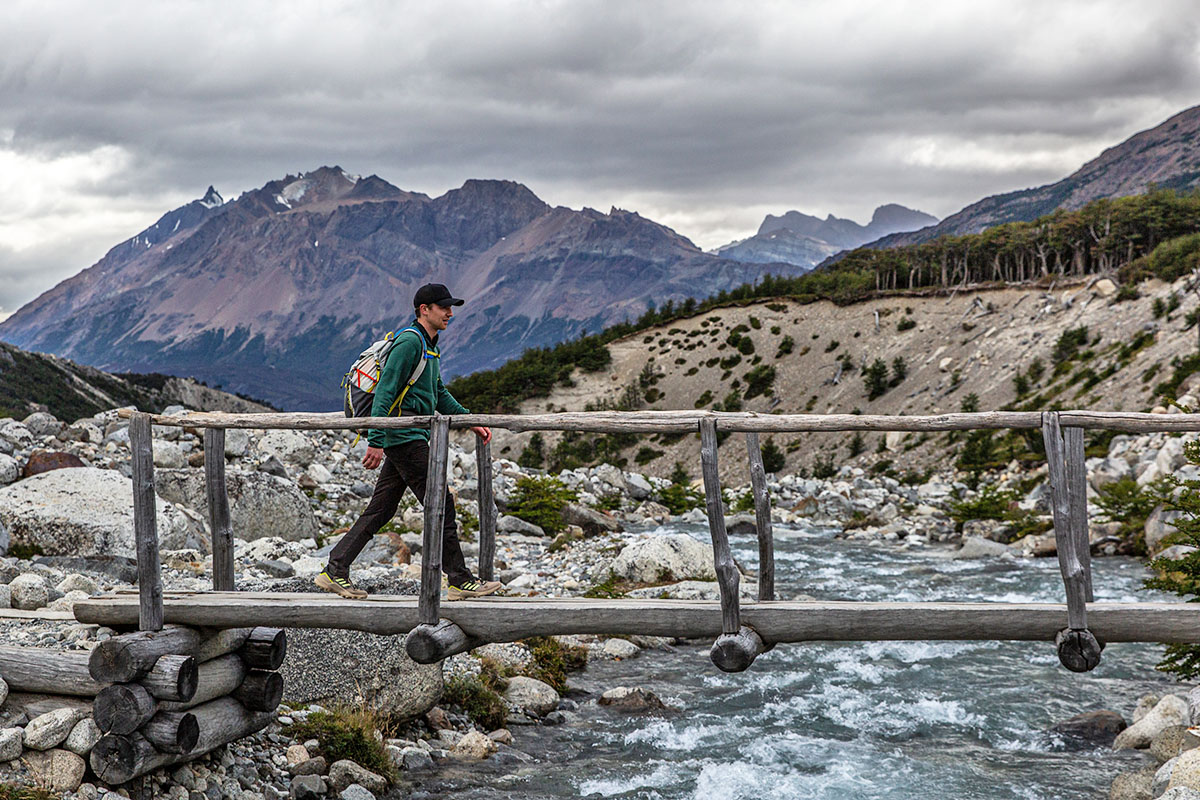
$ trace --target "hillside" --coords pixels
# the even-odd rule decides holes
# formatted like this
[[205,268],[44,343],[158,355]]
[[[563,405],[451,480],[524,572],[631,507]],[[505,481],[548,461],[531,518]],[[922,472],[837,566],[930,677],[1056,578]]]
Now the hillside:
[[159,412],[167,406],[176,404],[199,410],[240,412],[269,410],[260,404],[193,381],[159,374],[134,374],[114,375],[55,356],[25,351],[11,345],[0,343],[0,417],[23,418],[32,412],[45,410],[65,422],[87,417],[111,408],[133,405],[147,411]]
[[1114,198],[1144,193],[1152,187],[1188,190],[1200,185],[1200,105],[1173,116],[1156,127],[1139,133],[1108,149],[1067,177],[1052,184],[987,197],[947,217],[939,223],[916,231],[883,237],[865,246],[873,248],[888,248],[931,241],[939,237],[978,233],[990,227],[1013,221],[1030,221],[1058,209],[1076,210],[1099,198]]
[[274,181],[225,203],[213,188],[201,199],[166,214],[153,226],[112,249],[100,262],[49,290],[0,324],[0,338],[24,348],[51,352],[112,371],[156,372],[192,376],[293,409],[324,410],[340,408],[340,375],[368,342],[411,320],[411,297],[421,283],[442,282],[469,302],[457,311],[453,331],[457,349],[446,368],[460,374],[498,364],[525,348],[551,344],[640,314],[651,304],[706,296],[761,277],[769,268],[710,256],[670,229],[629,211],[552,208],[518,182],[473,180],[437,198],[401,190],[374,176],[359,179],[336,167]]
[[[975,395],[980,410],[1007,406],[1147,410],[1157,404],[1156,387],[1174,376],[1177,359],[1186,359],[1180,375],[1200,368],[1196,331],[1184,318],[1197,307],[1196,295],[1185,290],[1186,278],[1171,284],[1151,278],[1138,286],[1139,298],[1118,301],[1117,288],[1108,280],[1079,281],[1052,289],[1025,287],[957,292],[949,295],[891,296],[845,306],[823,301],[805,304],[782,298],[717,309],[627,336],[610,343],[611,366],[598,372],[573,371],[571,387],[558,386],[548,397],[523,402],[522,413],[582,409],[589,405],[627,405],[630,397],[648,409],[711,408],[781,413],[834,413],[931,414],[961,410],[969,395]],[[850,463],[903,473],[942,464],[959,453],[965,440],[936,436],[866,434],[860,455],[850,456],[851,433],[775,436],[775,444],[786,453],[787,472],[811,471],[817,461],[832,456],[836,465]],[[698,437],[646,437],[619,450],[629,465],[665,478],[678,460],[697,478],[699,461]],[[878,359],[886,366],[887,380],[894,378],[896,359],[903,359],[907,376],[874,400],[869,398],[863,370]],[[721,468],[724,479],[744,483],[745,449],[736,443]],[[497,433],[497,451],[515,459],[529,442],[529,436]],[[1009,454],[998,436],[994,457],[1000,464],[1026,450],[1020,445]],[[1020,374],[1029,385],[1019,399],[1014,381]],[[1065,331],[1087,331],[1066,336],[1077,346],[1058,346]],[[748,388],[754,385],[758,369],[760,394],[747,398]],[[560,437],[546,436],[546,451],[552,453]],[[760,377],[773,367],[773,381]]]

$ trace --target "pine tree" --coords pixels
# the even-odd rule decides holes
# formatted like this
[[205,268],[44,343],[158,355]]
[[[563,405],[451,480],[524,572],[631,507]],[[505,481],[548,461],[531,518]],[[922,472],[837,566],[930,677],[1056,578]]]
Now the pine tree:
[[768,473],[776,473],[782,471],[785,466],[785,458],[784,454],[778,447],[770,437],[762,444],[761,451],[763,462],[764,471]]

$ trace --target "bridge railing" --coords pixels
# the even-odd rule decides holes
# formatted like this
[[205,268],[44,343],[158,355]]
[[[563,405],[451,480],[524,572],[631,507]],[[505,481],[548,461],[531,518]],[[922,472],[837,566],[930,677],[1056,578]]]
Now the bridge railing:
[[[430,429],[430,462],[424,508],[423,552],[418,626],[410,632],[406,646],[413,659],[429,663],[483,643],[441,616],[441,545],[449,430],[485,426],[519,432],[548,430],[606,433],[699,433],[705,498],[720,596],[722,628],[710,654],[715,665],[726,671],[742,671],[772,645],[741,620],[739,573],[731,555],[722,506],[718,464],[717,432],[745,433],[757,527],[759,554],[758,601],[774,601],[774,563],[770,500],[758,442],[759,433],[802,433],[864,431],[950,431],[992,429],[1041,430],[1046,447],[1058,559],[1066,593],[1067,617],[1055,640],[1059,658],[1070,670],[1087,671],[1098,665],[1102,645],[1088,629],[1086,604],[1093,601],[1087,514],[1083,430],[1094,429],[1135,433],[1200,431],[1200,414],[1158,414],[1080,411],[954,413],[929,416],[768,414],[697,411],[644,411],[636,412],[576,412],[530,415],[470,415],[386,418],[347,418],[340,414],[288,413],[238,414],[204,412],[169,417],[129,411],[139,581],[139,627],[159,631],[164,623],[155,512],[151,425],[203,428],[208,516],[213,539],[213,586],[218,592],[235,590],[233,538],[225,479],[225,429],[357,430],[421,427]],[[478,441],[476,451],[480,529],[479,576],[487,581],[493,578],[496,514],[493,496],[491,446]]]

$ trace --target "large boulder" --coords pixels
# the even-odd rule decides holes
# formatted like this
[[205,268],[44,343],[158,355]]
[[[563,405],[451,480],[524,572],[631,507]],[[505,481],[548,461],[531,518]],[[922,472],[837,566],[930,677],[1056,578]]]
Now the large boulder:
[[312,462],[315,452],[312,442],[308,437],[301,433],[289,430],[271,430],[264,434],[257,443],[257,450],[265,459],[274,456],[283,462],[306,467]]
[[585,536],[595,536],[605,532],[617,532],[623,529],[620,522],[613,517],[598,511],[576,503],[567,503],[562,512],[563,519],[569,524],[578,525],[583,531]]
[[[47,555],[96,556],[102,555],[132,558],[136,556],[133,526],[133,482],[116,471],[86,467],[45,472],[0,489],[0,526],[7,529],[12,544],[32,547]],[[156,521],[160,545],[166,547],[195,538],[205,541],[202,528],[171,504],[160,498],[156,501]]]
[[[251,472],[229,469],[226,474],[232,529],[237,538],[248,541],[274,536],[290,541],[317,537],[320,530],[307,497],[290,481],[258,471]],[[203,471],[183,469],[179,470],[159,470],[156,474],[156,490],[160,496],[194,510],[200,514],[206,514],[207,500]]]
[[1187,701],[1183,697],[1168,695],[1160,700],[1149,713],[1117,735],[1112,745],[1113,749],[1147,749],[1155,737],[1169,726],[1188,724],[1189,713]]
[[1108,710],[1081,713],[1054,725],[1051,730],[1075,741],[1089,745],[1110,745],[1118,734],[1129,726],[1119,713]]
[[10,484],[21,478],[21,470],[20,463],[12,457],[0,452],[0,486],[5,486]]
[[509,679],[508,685],[504,692],[504,699],[513,707],[521,711],[541,716],[549,713],[557,708],[560,699],[556,690],[544,682],[534,678],[523,676],[516,676]]
[[639,583],[663,583],[689,579],[716,580],[711,547],[685,534],[668,534],[664,535],[650,535],[632,542],[625,546],[610,567],[620,577],[626,580]]
[[[386,636],[347,630],[323,629],[289,629],[288,634],[288,653],[281,670],[285,683],[284,700],[290,703],[363,704],[396,719],[417,717],[436,705],[443,691],[441,664],[421,665],[411,660],[405,651],[405,636]],[[358,585],[372,593],[417,595],[419,584],[415,581],[390,579],[366,579]],[[281,592],[306,592],[314,590],[310,579],[295,579],[278,582],[270,590]]]
[[1147,518],[1144,527],[1145,544],[1150,554],[1154,555],[1163,549],[1164,539],[1178,531],[1173,523],[1182,515],[1181,511],[1164,509],[1163,505],[1157,505]]
[[59,469],[76,468],[87,466],[78,456],[67,452],[36,450],[31,454],[29,459],[22,471],[22,477],[27,478],[39,474]]
[[44,412],[35,412],[25,418],[21,423],[36,437],[48,436],[57,436],[66,425],[51,414]]
[[52,792],[65,794],[75,792],[82,782],[86,769],[86,763],[81,756],[63,749],[55,749],[44,752],[29,752],[24,759],[38,785]]

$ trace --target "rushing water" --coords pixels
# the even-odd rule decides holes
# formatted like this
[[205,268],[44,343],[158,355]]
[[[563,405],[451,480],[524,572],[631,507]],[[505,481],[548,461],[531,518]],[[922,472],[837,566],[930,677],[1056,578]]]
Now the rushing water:
[[[418,798],[584,798],[766,800],[770,798],[1006,798],[1059,800],[1104,797],[1115,773],[1141,763],[1141,757],[1104,748],[1082,749],[1046,731],[1052,724],[1084,711],[1110,708],[1128,715],[1142,693],[1182,690],[1152,668],[1163,651],[1159,645],[1110,644],[1097,670],[1080,676],[1060,666],[1051,643],[971,642],[786,643],[759,657],[746,673],[723,675],[708,661],[708,644],[645,652],[628,662],[596,662],[570,679],[572,686],[594,695],[617,685],[646,686],[679,711],[659,716],[627,716],[581,701],[578,721],[558,727],[515,728],[515,747],[536,759],[523,765],[504,758],[440,769],[436,775],[401,790]],[[935,550],[906,552],[833,539],[832,530],[776,530],[777,589],[783,599],[801,593],[841,600],[1062,602],[1063,590],[1055,560],[952,560]],[[1139,589],[1146,570],[1136,559],[1103,558],[1093,561],[1095,595],[1101,601],[1166,599]],[[751,537],[734,537],[735,556],[746,565],[757,562],[756,544]],[[694,527],[687,531],[707,540],[706,532]]]

